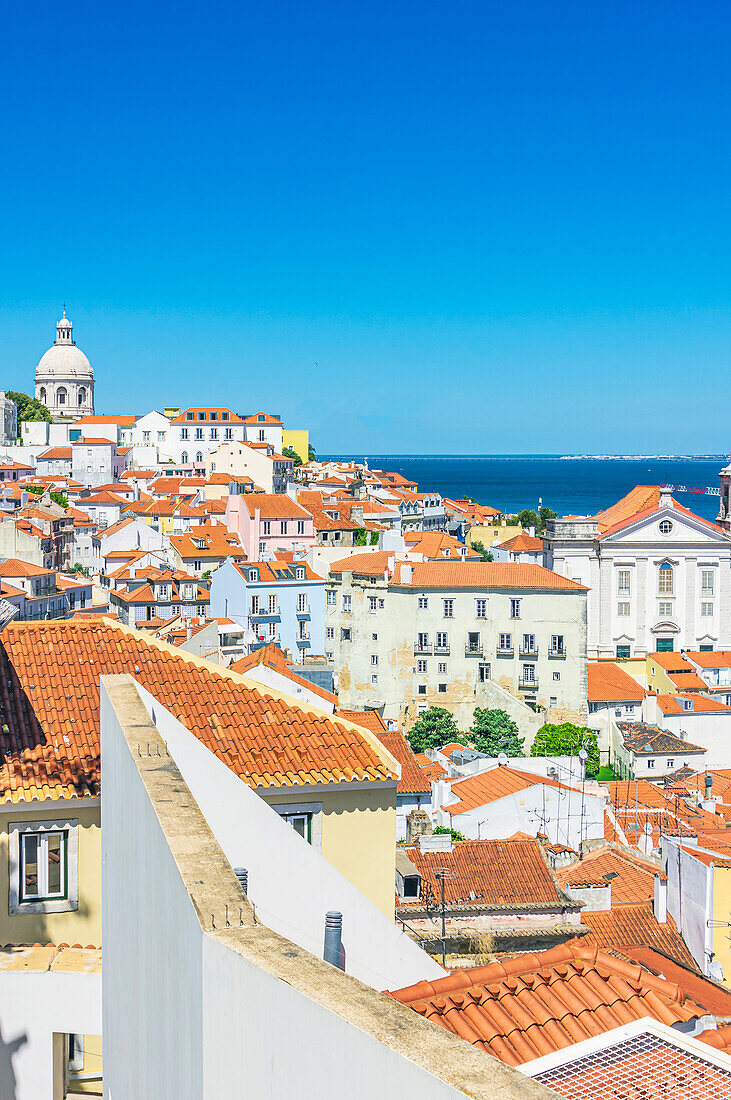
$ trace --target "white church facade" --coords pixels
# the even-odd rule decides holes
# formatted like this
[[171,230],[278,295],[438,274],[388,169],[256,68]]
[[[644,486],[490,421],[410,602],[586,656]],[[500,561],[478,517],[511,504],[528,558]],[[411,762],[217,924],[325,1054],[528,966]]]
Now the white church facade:
[[56,324],[56,340],[41,358],[36,369],[35,382],[35,397],[46,406],[55,422],[63,422],[94,413],[94,374],[90,362],[74,342],[72,322],[67,318],[64,308],[62,319]]

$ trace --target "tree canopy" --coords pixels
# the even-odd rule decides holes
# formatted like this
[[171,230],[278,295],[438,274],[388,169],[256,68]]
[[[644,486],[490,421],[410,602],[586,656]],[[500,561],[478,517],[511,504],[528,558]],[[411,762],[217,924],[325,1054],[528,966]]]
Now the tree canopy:
[[539,511],[532,509],[523,509],[517,515],[510,517],[512,522],[519,525],[524,529],[534,528],[537,535],[544,533],[547,521],[557,516],[556,512],[548,507],[542,506]]
[[475,541],[471,543],[472,550],[481,555],[483,561],[490,562],[494,561],[494,556],[491,550],[487,549],[481,541]]
[[587,751],[586,774],[595,775],[601,763],[596,734],[586,727],[579,727],[572,723],[566,722],[561,724],[544,724],[538,731],[531,747],[531,756],[577,755],[582,747]]
[[524,740],[518,736],[519,731],[517,725],[504,710],[477,707],[474,712],[472,724],[469,731],[469,739],[477,751],[496,757],[502,752],[510,756],[522,756],[524,748]]
[[292,459],[296,468],[302,465],[302,459],[292,447],[286,446],[288,447],[283,447],[282,453],[284,457]]
[[439,707],[430,707],[414,724],[408,731],[406,735],[412,749],[416,753],[424,752],[428,749],[438,748],[452,741],[460,740],[461,735],[453,716],[447,709]]
[[41,421],[52,422],[51,414],[44,404],[35,398],[18,391],[6,391],[6,396],[16,403],[18,426],[23,422],[37,422]]

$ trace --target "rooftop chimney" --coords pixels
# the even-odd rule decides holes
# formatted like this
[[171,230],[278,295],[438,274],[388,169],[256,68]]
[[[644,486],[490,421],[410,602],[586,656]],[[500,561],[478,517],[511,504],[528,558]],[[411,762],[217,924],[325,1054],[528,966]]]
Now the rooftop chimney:
[[653,907],[656,920],[661,924],[667,923],[667,878],[657,871],[654,876],[654,898]]

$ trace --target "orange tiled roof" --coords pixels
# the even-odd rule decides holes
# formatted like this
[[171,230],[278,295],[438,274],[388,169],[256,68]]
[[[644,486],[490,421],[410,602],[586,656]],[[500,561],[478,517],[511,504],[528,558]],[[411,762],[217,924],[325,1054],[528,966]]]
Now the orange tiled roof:
[[708,686],[695,670],[690,670],[679,672],[666,672],[668,678],[679,691],[705,691],[710,690]]
[[588,698],[589,702],[602,701],[641,701],[645,698],[646,692],[635,679],[614,663],[610,662],[588,662]]
[[[731,707],[715,699],[708,698],[702,695],[677,693],[673,695],[669,694],[660,694],[656,696],[658,705],[664,714],[696,714],[716,712],[724,712],[731,715]],[[683,699],[692,702],[692,709],[688,710],[680,704]]]
[[282,421],[278,418],[266,413],[260,412],[259,413],[250,415],[244,419],[244,423],[249,424],[282,425]]
[[[259,648],[249,655],[242,658],[231,665],[229,670],[245,675],[251,669],[260,665],[265,665],[332,704],[337,704],[337,696],[297,673],[281,648],[272,643]],[[228,623],[232,620],[223,620]],[[347,718],[346,714],[341,715]]]
[[530,953],[466,971],[458,971],[432,982],[424,981],[390,994],[393,998],[509,1065],[516,1066],[646,1016],[671,1026],[705,1015],[704,1009],[687,999],[679,987],[656,976],[640,966],[584,944],[566,944],[544,952]]
[[[384,732],[385,727],[377,711],[358,712],[354,711],[338,711],[339,714],[358,724],[370,729],[379,736],[381,742],[401,766],[401,777],[397,786],[397,793],[431,793],[431,782],[419,764],[407,740],[401,732]],[[382,728],[378,730],[375,718],[379,722]]]
[[[196,560],[215,559],[230,557],[241,560],[247,557],[237,535],[230,533],[227,528],[219,524],[210,524],[191,528],[188,532],[182,535],[169,535],[168,538],[171,545],[178,553],[182,559],[192,559]],[[205,545],[201,547],[196,545],[195,539],[204,541]]]
[[452,816],[461,814],[535,785],[546,785],[566,790],[570,789],[555,780],[531,773],[525,773],[509,767],[497,767],[451,783],[452,793],[458,796],[459,801],[442,807]]
[[68,447],[55,447],[38,454],[38,460],[71,460],[72,456],[72,451],[70,446]]
[[368,730],[380,737],[382,735],[387,732],[387,728],[378,712],[374,710],[352,710],[340,708],[336,711],[336,715],[361,727]]
[[129,673],[247,784],[254,788],[393,779],[398,778],[386,753],[362,730],[275,696],[262,688],[129,629],[96,619],[12,624],[0,634],[1,688],[0,695],[0,802],[96,795],[100,789],[99,739],[100,675]]
[[[523,908],[548,907],[566,909],[572,906],[559,887],[542,854],[539,842],[533,838],[455,841],[451,851],[422,852],[419,846],[401,848],[422,876],[420,897],[411,903],[400,902],[400,906],[432,904],[441,898],[441,884],[436,876],[438,871],[447,870],[450,874],[444,879],[445,901],[451,905],[477,906],[481,908]],[[574,908],[579,908],[579,903],[573,903]]]
[[575,888],[583,886],[604,886],[611,882],[611,906],[652,900],[654,896],[654,877],[658,867],[650,862],[608,846],[590,851],[579,862],[556,869],[556,877],[564,887]]
[[[229,409],[224,407],[192,407],[185,410],[179,415],[170,421],[173,424],[189,425],[206,423],[229,424],[241,424],[245,422],[240,417]],[[187,419],[187,413],[194,413],[194,420]],[[211,421],[210,416],[211,413],[216,413],[216,417],[215,421]],[[222,421],[222,413],[228,413],[228,418]],[[202,419],[199,414],[203,414]]]
[[5,577],[25,577],[47,575],[55,571],[52,569],[47,569],[18,559],[8,558],[7,560],[0,562],[0,576]]
[[382,575],[389,570],[389,559],[392,563],[394,554],[386,551],[374,551],[370,553],[358,553],[331,563],[330,568],[330,574],[348,572],[357,575]]
[[100,446],[100,445],[117,447],[113,441],[102,437],[87,437],[72,443],[72,446]]
[[87,415],[80,418],[74,422],[73,426],[84,425],[90,425],[113,424],[125,427],[129,427],[134,426],[137,418],[133,415],[112,416],[94,415]]
[[623,947],[649,946],[694,971],[698,968],[670,914],[662,925],[656,919],[650,901],[636,904],[625,904],[607,911],[583,911],[581,915],[582,924],[588,926],[589,932],[581,938],[581,943],[607,949],[615,949],[621,951]]
[[275,583],[281,581],[291,581],[296,579],[296,569],[304,570],[305,575],[303,579],[309,581],[323,581],[322,577],[315,573],[305,561],[301,559],[294,561],[292,553],[269,561],[246,562],[239,564],[235,563],[235,567],[245,580],[249,581],[249,572],[254,570],[258,575],[258,582],[265,583]]
[[731,651],[715,651],[711,652],[703,651],[685,651],[688,658],[695,664],[703,668],[731,668]]
[[[412,581],[406,582],[402,579],[394,583],[409,583],[412,588],[444,588],[455,589],[466,588],[489,589],[568,590],[580,592],[588,591],[584,586],[536,564],[513,562],[465,562],[436,561],[412,564]],[[403,564],[400,572],[403,578]]]
[[252,518],[257,510],[262,518],[301,518],[312,519],[310,513],[304,508],[290,499],[286,494],[280,494],[258,493],[259,494],[242,494],[241,499]]
[[660,486],[637,486],[624,497],[608,508],[596,514],[596,518],[600,532],[604,533],[634,518],[637,514],[658,507],[660,498]]
[[538,552],[543,550],[543,543],[541,539],[530,535],[522,531],[520,534],[500,544],[500,548],[514,553],[525,552]]

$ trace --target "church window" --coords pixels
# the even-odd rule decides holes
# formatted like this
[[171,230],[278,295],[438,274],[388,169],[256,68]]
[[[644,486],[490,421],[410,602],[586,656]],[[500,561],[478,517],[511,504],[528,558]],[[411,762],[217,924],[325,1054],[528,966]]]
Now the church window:
[[78,405],[81,406],[85,403],[86,399],[86,391],[84,387],[80,387],[78,394]]
[[67,392],[65,388],[62,387],[57,390],[57,402],[60,406],[66,404]]
[[43,386],[40,390],[40,394],[39,394],[41,402],[45,403],[46,401],[46,391],[44,387]]
[[198,451],[196,455],[196,463],[200,464],[203,460],[203,457],[202,452]]
[[674,589],[673,582],[673,567],[668,563],[663,563],[660,567],[658,581],[658,590],[660,594],[672,594]]
[[188,456],[187,452],[182,452],[181,455],[181,464],[187,464],[188,462]]

